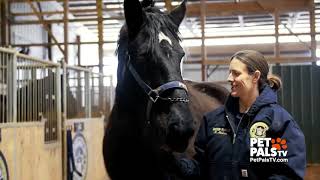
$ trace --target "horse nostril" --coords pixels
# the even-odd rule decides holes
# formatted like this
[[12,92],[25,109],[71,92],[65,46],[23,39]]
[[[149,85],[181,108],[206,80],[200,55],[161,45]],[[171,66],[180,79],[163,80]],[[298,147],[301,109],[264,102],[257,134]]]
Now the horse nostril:
[[168,133],[166,141],[171,148],[178,152],[183,152],[188,146],[190,138],[193,136],[194,132],[194,126],[190,125],[193,123],[184,123],[175,122],[175,123],[170,124],[168,128]]
[[192,136],[194,132],[194,130],[193,126],[189,126],[184,123],[174,123],[169,126],[169,132],[172,132],[175,136],[179,137],[184,136]]
[[175,124],[171,124],[169,127],[169,132],[175,132],[176,133],[180,131],[180,128],[178,123],[173,123]]
[[194,132],[194,128],[195,127],[191,126],[189,127],[188,127],[186,131],[186,135],[190,137],[193,136]]

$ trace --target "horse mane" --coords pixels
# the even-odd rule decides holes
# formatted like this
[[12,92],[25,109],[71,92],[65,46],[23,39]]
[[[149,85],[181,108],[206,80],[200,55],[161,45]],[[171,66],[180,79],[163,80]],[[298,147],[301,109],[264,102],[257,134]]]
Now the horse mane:
[[220,103],[224,104],[224,103],[227,98],[229,94],[229,92],[227,89],[220,85],[215,83],[209,82],[196,82],[188,80],[183,80],[188,84],[189,84],[195,89],[209,96],[209,97],[213,97],[217,99]]

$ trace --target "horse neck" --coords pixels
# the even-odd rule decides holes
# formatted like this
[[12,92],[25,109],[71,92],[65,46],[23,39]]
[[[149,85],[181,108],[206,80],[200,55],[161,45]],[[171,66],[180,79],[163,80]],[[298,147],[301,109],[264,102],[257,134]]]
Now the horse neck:
[[147,102],[147,97],[144,91],[139,85],[137,81],[136,81],[131,73],[128,68],[126,58],[127,60],[127,56],[122,53],[119,57],[118,70],[118,78],[116,90],[116,98],[121,101],[127,102],[129,100],[137,103],[133,105],[135,106],[138,104],[146,104]]
[[[134,134],[138,134],[137,129],[141,129],[139,127],[143,126],[144,119],[146,118],[145,109],[147,105],[147,97],[137,83],[130,73],[128,69],[126,69],[122,76],[118,76],[118,80],[116,89],[116,93],[115,102],[116,110],[113,110],[118,117],[115,119],[121,119],[123,123],[127,124],[128,130]],[[119,68],[123,68],[122,66],[118,66]],[[119,72],[123,71],[123,69]]]

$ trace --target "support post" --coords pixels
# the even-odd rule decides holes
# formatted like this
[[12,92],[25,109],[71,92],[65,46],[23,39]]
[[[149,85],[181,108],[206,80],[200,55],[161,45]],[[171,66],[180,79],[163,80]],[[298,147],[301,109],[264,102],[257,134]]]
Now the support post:
[[317,60],[316,53],[317,46],[316,37],[316,25],[315,12],[315,8],[314,1],[310,2],[312,3],[311,6],[311,10],[309,11],[310,19],[310,27],[311,43],[311,52],[312,62],[315,66],[316,62],[316,58]]
[[102,109],[100,108],[103,108],[103,92],[104,94],[103,85],[103,75],[102,77],[103,71],[103,34],[103,25],[104,27],[103,20],[102,7],[103,3],[102,0],[96,0],[97,9],[98,15],[98,36],[99,40],[98,44],[99,54],[99,72],[100,76],[99,77],[99,106],[101,111]]
[[207,79],[207,73],[206,66],[207,54],[205,44],[205,33],[206,15],[206,2],[205,0],[201,0],[201,33],[201,57],[202,55],[201,64],[201,73],[202,81],[206,81]]
[[[51,48],[52,39],[50,35],[48,34],[47,40],[48,38],[48,43],[46,47],[47,47],[48,53],[48,59],[51,61],[53,61],[52,46]],[[50,30],[51,32],[52,28],[52,25],[50,24],[49,23],[48,27]]]
[[172,9],[172,0],[165,0],[165,6],[168,12],[170,12]]
[[77,48],[77,58],[78,62],[77,65],[80,66],[81,66],[81,37],[80,36],[76,36]]
[[67,160],[68,162],[67,155],[66,132],[67,128],[66,124],[67,118],[67,94],[66,90],[67,86],[67,72],[66,63],[63,61],[61,61],[61,65],[63,74],[62,83],[62,110],[61,127],[61,131],[62,149],[62,180],[67,180]]
[[0,16],[1,26],[0,30],[1,36],[1,46],[5,47],[9,45],[9,29],[8,12],[8,1],[0,1]]
[[275,59],[277,59],[278,60],[280,56],[280,51],[279,36],[279,26],[280,22],[279,13],[277,10],[274,12],[274,16],[275,32],[275,42],[274,53]]
[[69,22],[68,22],[69,6],[69,0],[65,0],[64,3],[64,18],[63,16],[64,24],[64,59],[67,64],[69,63],[68,44],[69,40],[68,41],[69,35],[68,26]]

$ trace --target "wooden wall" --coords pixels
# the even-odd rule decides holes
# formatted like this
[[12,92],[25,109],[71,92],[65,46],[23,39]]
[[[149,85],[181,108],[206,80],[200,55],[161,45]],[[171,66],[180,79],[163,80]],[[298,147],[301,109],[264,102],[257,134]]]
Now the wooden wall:
[[20,123],[10,127],[2,127],[1,130],[2,141],[0,143],[0,149],[4,155],[8,164],[9,177],[13,180],[35,180],[39,179],[52,180],[57,180],[62,179],[62,167],[61,144],[58,142],[48,145],[44,144],[44,123],[38,123],[26,124]]
[[[44,144],[44,123],[38,122],[40,123],[21,123],[8,126],[0,124],[1,132],[0,150],[4,155],[8,165],[9,174],[10,180],[36,180],[40,179],[47,180],[62,180],[62,152],[63,154],[61,141],[50,144]],[[102,152],[102,143],[104,132],[104,119],[103,118],[82,119],[68,120],[66,123],[67,127],[73,127],[72,136],[74,137],[76,133],[74,130],[74,124],[80,122],[84,124],[84,129],[80,132],[85,139],[87,145],[88,157],[86,180],[109,180],[108,176],[105,170]]]
[[84,137],[87,144],[88,156],[88,162],[86,178],[88,180],[109,180],[109,179],[105,170],[102,151],[102,143],[104,132],[104,119],[102,118],[93,118],[89,119],[79,119],[69,120],[65,123],[68,127],[72,126],[73,131],[72,132],[73,137],[76,135],[74,126],[75,124],[80,122],[84,124],[84,128],[81,132]]

